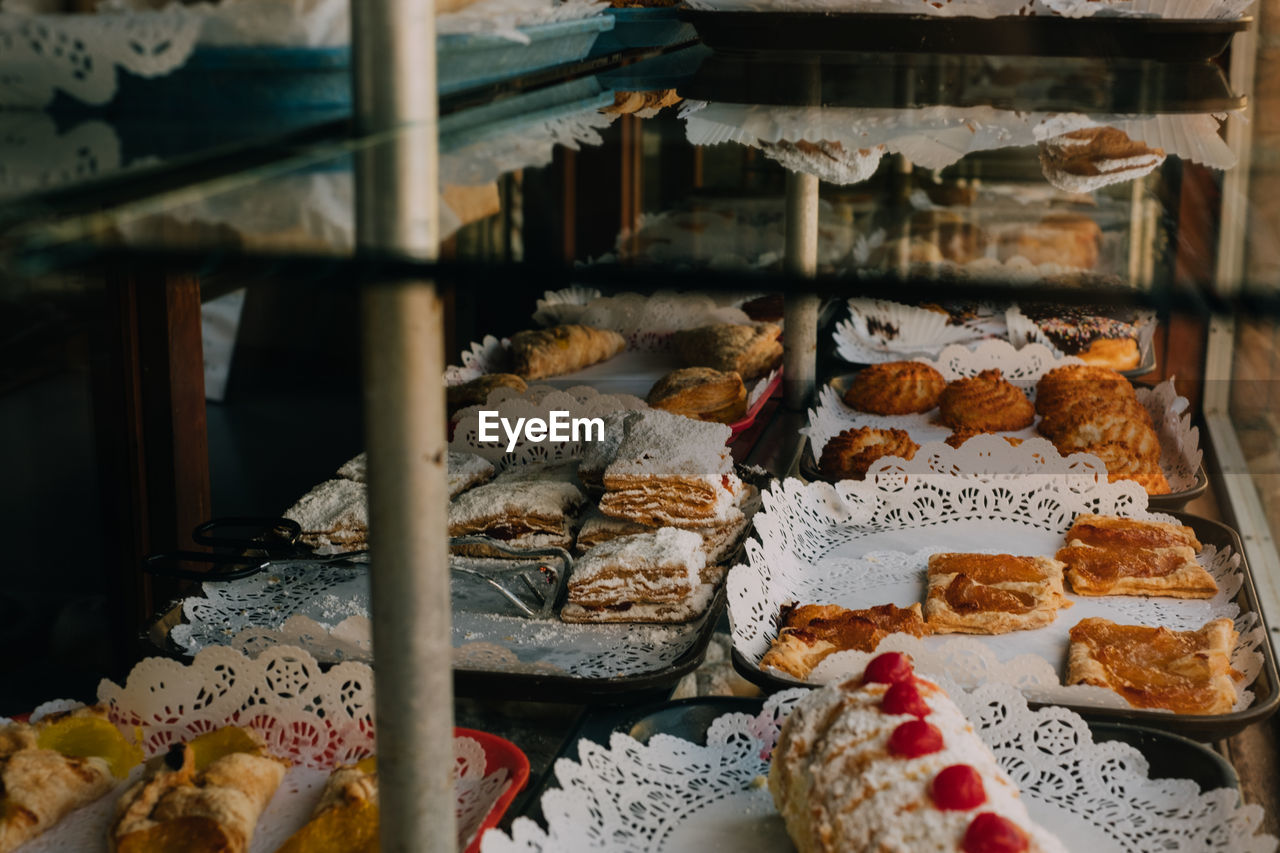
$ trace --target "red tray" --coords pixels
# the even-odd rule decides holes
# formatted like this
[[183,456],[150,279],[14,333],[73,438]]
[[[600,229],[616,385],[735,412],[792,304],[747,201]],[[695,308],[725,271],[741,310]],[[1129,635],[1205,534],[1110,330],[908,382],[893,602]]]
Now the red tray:
[[468,737],[480,743],[486,756],[485,774],[490,774],[500,769],[506,769],[511,780],[511,786],[496,800],[473,839],[464,853],[478,853],[481,839],[486,831],[498,824],[517,795],[526,786],[530,773],[530,764],[528,758],[516,745],[501,737],[477,730],[455,727],[454,737]]

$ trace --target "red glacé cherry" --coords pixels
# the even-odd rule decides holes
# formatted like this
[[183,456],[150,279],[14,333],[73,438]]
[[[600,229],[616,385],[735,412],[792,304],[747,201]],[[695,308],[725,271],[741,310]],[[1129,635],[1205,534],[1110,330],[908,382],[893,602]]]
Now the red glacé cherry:
[[930,715],[930,710],[925,702],[915,681],[908,680],[892,683],[882,698],[881,709],[885,714],[907,714],[920,718]]
[[890,754],[904,758],[915,758],[941,751],[944,745],[941,732],[934,726],[922,720],[911,720],[901,724],[891,733],[887,746]]
[[879,655],[871,660],[865,669],[863,679],[864,683],[883,683],[890,684],[910,680],[913,676],[913,668],[910,658],[902,653],[890,652]]
[[971,765],[957,764],[945,768],[934,778],[932,785],[932,797],[936,806],[942,810],[964,811],[976,808],[986,802],[987,798],[980,774]]
[[970,824],[963,839],[962,846],[963,853],[1025,853],[1030,847],[1028,836],[1022,829],[1010,821],[992,812],[985,812],[976,816]]

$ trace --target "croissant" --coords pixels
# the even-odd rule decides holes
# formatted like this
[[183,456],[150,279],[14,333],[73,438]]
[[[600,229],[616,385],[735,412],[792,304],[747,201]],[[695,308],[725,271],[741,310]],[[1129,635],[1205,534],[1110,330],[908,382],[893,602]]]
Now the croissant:
[[613,357],[627,348],[625,339],[615,331],[579,325],[562,325],[546,329],[519,332],[512,337],[510,348],[514,373],[526,379],[537,379],[571,373]]

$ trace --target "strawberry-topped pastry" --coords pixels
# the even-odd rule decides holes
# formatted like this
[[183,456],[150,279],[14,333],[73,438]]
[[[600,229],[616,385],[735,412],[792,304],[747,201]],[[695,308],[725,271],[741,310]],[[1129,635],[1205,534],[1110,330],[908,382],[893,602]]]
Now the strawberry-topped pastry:
[[861,677],[813,691],[797,705],[783,725],[772,759],[768,786],[798,851],[901,853],[1067,853],[1061,842],[1031,820],[1015,786],[953,702],[937,684],[915,675],[909,656],[889,652],[871,660]]

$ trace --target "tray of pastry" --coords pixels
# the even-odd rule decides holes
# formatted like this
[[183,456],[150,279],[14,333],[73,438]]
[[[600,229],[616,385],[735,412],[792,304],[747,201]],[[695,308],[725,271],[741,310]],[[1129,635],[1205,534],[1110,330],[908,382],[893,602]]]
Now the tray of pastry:
[[[587,716],[506,836],[500,829],[485,837],[487,852],[565,849],[571,839],[606,837],[633,851],[657,851],[834,849],[863,850],[888,838],[902,839],[892,849],[1023,850],[1043,852],[1089,849],[1127,851],[1210,849],[1219,839],[1232,849],[1267,849],[1275,840],[1263,834],[1262,812],[1240,802],[1238,778],[1227,763],[1204,746],[1164,732],[1087,721],[1060,709],[1033,709],[1003,685],[967,691],[918,678],[906,667],[887,685],[877,673],[823,690],[752,699],[705,697]],[[980,843],[984,823],[1002,826],[1009,842],[987,847]],[[881,781],[875,786],[839,784],[862,773]],[[919,700],[914,720],[902,699]],[[950,784],[960,774],[973,781],[972,787]],[[1168,805],[1153,816],[1151,801]]]
[[1183,513],[1147,514],[1133,484],[1117,484],[1025,454],[1022,473],[1009,477],[979,475],[949,448],[941,447],[933,460],[876,463],[867,481],[775,487],[769,507],[756,522],[762,541],[748,550],[748,562],[731,570],[728,587],[734,664],[739,673],[768,690],[839,680],[863,664],[869,654],[892,650],[911,654],[920,670],[968,685],[999,681],[1015,685],[1034,703],[1063,705],[1093,719],[1140,723],[1205,741],[1225,737],[1273,714],[1280,705],[1274,654],[1238,534],[1222,524]]
[[1077,18],[1043,15],[989,18],[852,12],[774,11],[732,11],[681,9],[681,18],[693,24],[703,42],[715,50],[763,52],[874,52],[1003,55],[1047,57],[1111,57],[1176,62],[1200,61],[1215,58],[1227,48],[1233,35],[1248,29],[1253,19],[1221,20],[1188,20],[1104,16]]
[[[875,459],[888,455],[911,458],[923,444],[942,441],[959,448],[977,435],[1001,435],[1013,448],[1030,439],[1048,439],[1044,450],[1061,455],[1092,454],[1103,462],[1112,479],[1138,481],[1157,507],[1181,507],[1207,488],[1197,428],[1192,425],[1188,400],[1177,395],[1172,379],[1151,387],[1136,387],[1118,372],[1055,356],[1039,344],[1029,344],[1019,351],[1002,341],[985,341],[972,350],[952,344],[937,358],[874,364],[855,374],[837,377],[820,391],[820,405],[809,413],[809,453],[801,471],[807,478],[831,481],[860,477]],[[999,452],[987,461],[992,474],[1007,471]]]

